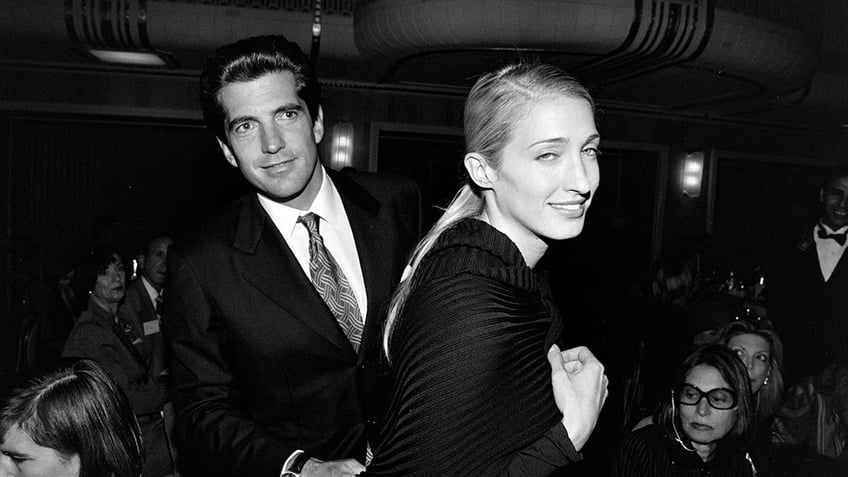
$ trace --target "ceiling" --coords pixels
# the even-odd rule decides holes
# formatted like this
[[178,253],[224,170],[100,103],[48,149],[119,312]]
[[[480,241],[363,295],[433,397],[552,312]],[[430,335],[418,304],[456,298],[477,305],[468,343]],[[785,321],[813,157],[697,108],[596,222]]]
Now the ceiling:
[[[837,0],[323,0],[318,55],[320,76],[328,81],[393,88],[463,94],[479,74],[515,57],[534,57],[560,65],[589,85],[602,106],[632,111],[756,123],[761,122],[842,133],[848,120],[848,37],[842,33],[848,22],[848,2]],[[217,46],[254,34],[283,33],[308,52],[313,50],[313,0],[0,0],[0,69],[34,69],[52,72],[101,71],[116,75],[138,73],[167,76],[196,76],[206,54]],[[103,63],[87,53],[91,48],[155,52],[168,61],[164,67],[123,66]]]

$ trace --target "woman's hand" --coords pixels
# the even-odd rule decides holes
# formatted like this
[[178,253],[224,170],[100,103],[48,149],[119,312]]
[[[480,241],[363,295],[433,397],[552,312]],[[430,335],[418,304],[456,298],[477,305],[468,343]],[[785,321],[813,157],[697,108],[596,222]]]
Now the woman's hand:
[[604,368],[587,347],[582,346],[562,351],[554,344],[548,352],[548,359],[552,369],[551,374],[553,392],[557,406],[563,415],[562,422],[575,448],[579,451],[591,435],[608,394],[608,380],[604,373]]

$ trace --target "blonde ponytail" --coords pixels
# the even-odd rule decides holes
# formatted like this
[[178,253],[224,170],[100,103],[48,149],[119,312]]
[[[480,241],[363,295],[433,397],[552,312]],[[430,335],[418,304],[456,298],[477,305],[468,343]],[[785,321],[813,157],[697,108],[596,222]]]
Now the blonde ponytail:
[[412,253],[409,264],[409,268],[394,294],[389,305],[383,339],[384,352],[390,361],[389,346],[392,332],[397,319],[402,311],[411,290],[412,279],[422,259],[430,250],[443,232],[462,220],[468,218],[477,217],[481,214],[483,207],[483,200],[478,191],[474,190],[470,184],[466,183],[456,194],[446,209],[443,214],[418,244]]

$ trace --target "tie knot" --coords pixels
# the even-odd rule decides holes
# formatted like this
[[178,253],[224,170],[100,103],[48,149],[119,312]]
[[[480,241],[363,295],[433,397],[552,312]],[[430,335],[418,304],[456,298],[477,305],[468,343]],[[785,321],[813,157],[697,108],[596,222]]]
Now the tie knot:
[[297,221],[303,223],[309,233],[311,237],[319,235],[319,217],[314,213],[310,212],[299,217]]

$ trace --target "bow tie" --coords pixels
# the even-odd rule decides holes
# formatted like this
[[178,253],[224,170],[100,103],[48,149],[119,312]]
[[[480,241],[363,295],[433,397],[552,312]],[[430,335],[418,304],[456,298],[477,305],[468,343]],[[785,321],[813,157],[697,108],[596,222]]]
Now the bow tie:
[[841,246],[845,244],[846,240],[846,235],[848,235],[848,231],[838,234],[832,234],[828,233],[825,229],[820,226],[818,229],[818,237],[821,239],[830,239],[834,240]]

